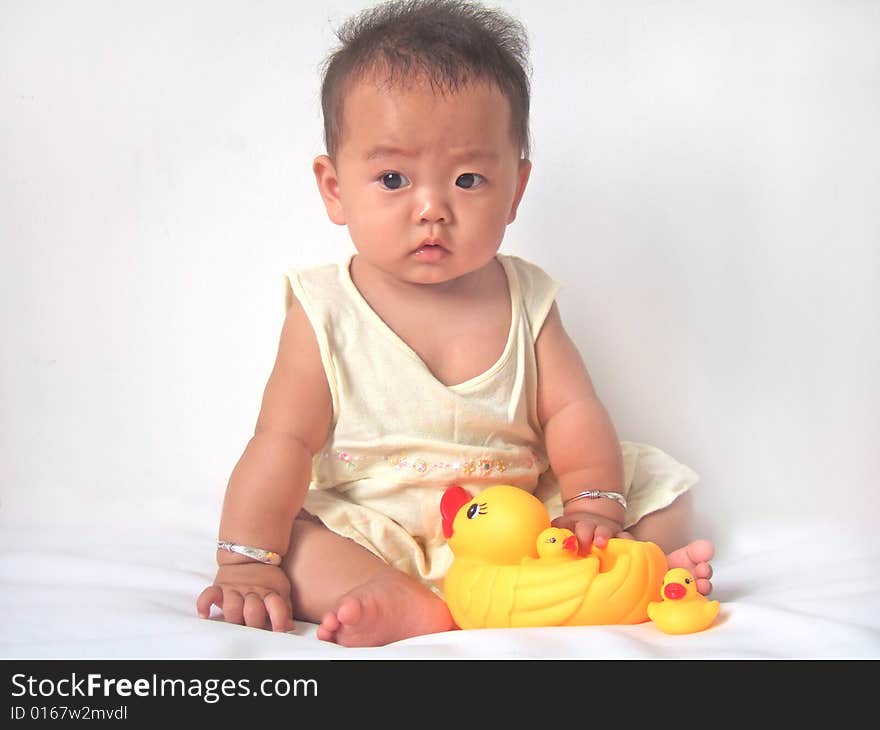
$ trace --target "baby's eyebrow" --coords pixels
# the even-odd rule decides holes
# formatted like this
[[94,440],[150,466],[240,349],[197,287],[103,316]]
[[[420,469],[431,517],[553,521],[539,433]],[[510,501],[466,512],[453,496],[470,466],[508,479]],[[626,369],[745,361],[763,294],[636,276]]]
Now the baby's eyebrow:
[[472,149],[466,149],[456,153],[452,152],[452,157],[462,160],[474,160],[497,161],[500,157],[497,152],[485,149],[474,148]]
[[412,157],[415,155],[397,147],[380,145],[371,149],[364,158],[368,161],[383,157]]
[[[412,158],[417,156],[417,154],[394,146],[386,145],[379,145],[369,150],[365,156],[365,161],[371,161],[383,157],[401,157]],[[467,160],[479,160],[496,161],[500,158],[497,152],[479,148],[468,148],[457,151],[450,150],[450,156],[456,159]]]

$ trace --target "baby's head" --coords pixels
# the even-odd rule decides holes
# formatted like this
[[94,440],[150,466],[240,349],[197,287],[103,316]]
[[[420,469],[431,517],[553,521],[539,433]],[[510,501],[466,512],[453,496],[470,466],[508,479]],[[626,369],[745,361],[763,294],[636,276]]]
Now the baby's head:
[[326,59],[321,95],[327,154],[334,160],[344,131],[343,118],[345,96],[352,86],[365,80],[404,89],[426,83],[438,94],[453,94],[463,87],[478,81],[496,86],[509,103],[511,114],[511,132],[518,143],[523,158],[529,158],[529,117],[530,95],[528,71],[528,42],[525,30],[519,22],[504,13],[462,0],[397,0],[369,9],[347,21],[337,32],[341,45]]
[[396,0],[368,10],[346,22],[338,32],[342,44],[325,63],[322,102],[327,153],[316,159],[314,170],[329,216],[335,223],[347,225],[358,252],[382,270],[422,284],[446,281],[484,265],[498,250],[506,225],[513,220],[529,175],[529,91],[526,30],[505,13],[460,0]]

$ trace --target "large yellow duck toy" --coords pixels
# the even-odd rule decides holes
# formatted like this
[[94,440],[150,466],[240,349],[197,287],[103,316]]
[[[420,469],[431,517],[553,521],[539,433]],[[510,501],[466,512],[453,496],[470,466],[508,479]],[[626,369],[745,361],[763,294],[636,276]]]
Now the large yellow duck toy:
[[662,589],[662,601],[649,603],[647,611],[650,618],[659,629],[669,634],[686,634],[704,630],[712,624],[719,612],[720,604],[717,600],[711,601],[697,591],[695,577],[688,571],[682,568],[674,568],[665,573]]
[[549,515],[543,504],[532,494],[516,486],[498,485],[483,490],[475,497],[459,486],[447,488],[440,503],[444,533],[454,557],[444,582],[445,600],[459,628],[522,627],[570,625],[633,624],[648,621],[647,604],[661,600],[661,581],[668,568],[664,554],[654,543],[612,538],[604,548],[593,547],[587,556],[578,557],[576,539],[570,531],[551,527]]

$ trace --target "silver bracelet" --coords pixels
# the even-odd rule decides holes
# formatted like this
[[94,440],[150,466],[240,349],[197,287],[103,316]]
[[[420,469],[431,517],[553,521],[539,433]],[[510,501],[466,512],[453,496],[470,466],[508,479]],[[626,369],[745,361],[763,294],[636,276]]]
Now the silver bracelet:
[[218,541],[217,545],[218,549],[226,550],[252,559],[265,564],[276,566],[280,565],[282,557],[279,553],[255,547],[238,544],[226,541]]
[[618,502],[625,510],[627,506],[626,498],[621,494],[616,492],[593,490],[586,490],[575,495],[563,502],[563,508],[572,502],[583,499],[593,499],[606,498]]

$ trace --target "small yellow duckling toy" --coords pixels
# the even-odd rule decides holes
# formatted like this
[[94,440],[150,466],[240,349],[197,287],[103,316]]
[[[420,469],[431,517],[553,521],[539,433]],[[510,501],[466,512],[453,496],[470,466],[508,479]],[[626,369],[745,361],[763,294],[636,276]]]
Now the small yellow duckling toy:
[[719,613],[720,603],[716,600],[711,601],[697,591],[695,577],[684,568],[675,568],[666,572],[663,581],[661,602],[649,602],[647,609],[649,617],[660,630],[669,634],[682,634],[699,632],[709,627]]
[[569,625],[632,624],[648,621],[647,604],[660,598],[660,586],[667,567],[665,556],[655,543],[612,538],[603,549],[593,546],[589,555],[577,556],[577,542],[572,532],[551,527],[549,515],[542,502],[528,492],[512,485],[496,485],[483,490],[475,497],[459,486],[448,488],[441,501],[443,531],[454,557],[444,582],[444,596],[455,623],[462,629]]
[[541,532],[537,539],[536,548],[540,560],[562,561],[573,560],[578,556],[579,543],[577,538],[571,530],[565,528],[549,527]]

